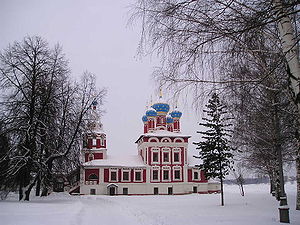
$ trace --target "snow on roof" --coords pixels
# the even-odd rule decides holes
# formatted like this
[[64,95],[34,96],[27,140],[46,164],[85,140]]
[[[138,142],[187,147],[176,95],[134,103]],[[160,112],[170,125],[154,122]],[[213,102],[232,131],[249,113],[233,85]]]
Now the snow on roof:
[[138,155],[120,156],[115,156],[109,155],[108,154],[107,159],[94,160],[84,163],[83,162],[83,166],[102,166],[121,167],[119,166],[126,167],[144,167],[146,166],[143,162],[141,157]]
[[142,137],[185,137],[189,138],[192,136],[188,135],[185,135],[180,133],[172,132],[165,130],[155,130],[155,131],[147,133],[141,135],[136,142],[136,144],[138,140]]

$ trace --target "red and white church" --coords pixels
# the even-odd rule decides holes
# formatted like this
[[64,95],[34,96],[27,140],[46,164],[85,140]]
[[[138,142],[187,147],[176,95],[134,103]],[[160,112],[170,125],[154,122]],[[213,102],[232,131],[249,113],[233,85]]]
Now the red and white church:
[[188,143],[191,136],[182,134],[180,128],[180,120],[182,113],[176,109],[169,113],[170,106],[160,99],[160,102],[152,105],[146,112],[142,119],[144,126],[144,133],[140,135],[136,141],[137,147],[137,154],[133,156],[121,157],[111,156],[107,154],[106,135],[103,130],[99,115],[96,108],[96,103],[94,103],[89,115],[88,130],[84,135],[83,147],[81,151],[82,155],[82,168],[80,174],[80,194],[105,195],[156,195],[177,194],[200,193],[212,193],[221,191],[219,183],[208,181],[204,175],[204,171],[200,170],[196,165],[192,165],[188,159]]

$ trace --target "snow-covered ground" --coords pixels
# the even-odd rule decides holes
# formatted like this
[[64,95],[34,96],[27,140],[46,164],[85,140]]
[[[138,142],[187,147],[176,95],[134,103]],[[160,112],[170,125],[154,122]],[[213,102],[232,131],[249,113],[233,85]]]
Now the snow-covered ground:
[[[245,186],[246,196],[242,197],[237,186],[233,185],[229,185],[225,186],[225,207],[220,207],[220,195],[216,194],[206,195],[193,194],[189,195],[173,196],[70,196],[64,193],[56,193],[44,198],[34,198],[29,202],[18,202],[15,195],[10,195],[6,201],[0,201],[0,225],[7,225],[99,225],[124,225],[128,224],[133,225],[187,225],[200,224],[213,225],[217,224],[228,225],[268,225],[279,224],[278,202],[268,193],[269,186],[264,184],[258,185],[249,185]],[[296,184],[287,184],[286,187],[290,209],[290,216],[291,224],[300,225],[300,211],[295,211]]]

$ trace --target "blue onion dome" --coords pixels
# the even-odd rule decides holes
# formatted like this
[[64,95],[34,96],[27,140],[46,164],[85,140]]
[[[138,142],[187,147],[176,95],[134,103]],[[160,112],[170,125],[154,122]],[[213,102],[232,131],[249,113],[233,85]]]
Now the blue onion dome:
[[142,118],[143,123],[144,122],[147,122],[148,120],[147,116],[145,114]]
[[149,117],[153,117],[157,116],[157,112],[153,109],[152,110],[151,108],[146,111],[146,116]]
[[173,118],[168,116],[166,119],[167,124],[173,123],[174,122]]
[[153,107],[157,112],[159,114],[165,114],[169,112],[170,108],[170,106],[166,103],[156,103],[152,105],[152,109]]
[[170,113],[171,117],[174,118],[180,118],[182,116],[182,112],[179,111],[175,109],[175,110]]

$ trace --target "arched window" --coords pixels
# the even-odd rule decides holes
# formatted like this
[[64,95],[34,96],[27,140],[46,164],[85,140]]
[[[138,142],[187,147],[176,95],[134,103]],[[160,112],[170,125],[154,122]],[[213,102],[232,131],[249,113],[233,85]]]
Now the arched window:
[[98,180],[98,176],[95,174],[93,173],[89,175],[88,179],[91,180]]
[[91,152],[91,154],[89,154],[88,159],[88,161],[90,161],[94,160],[94,156]]

